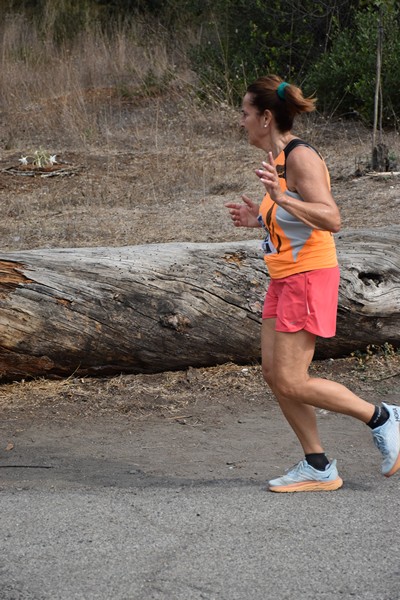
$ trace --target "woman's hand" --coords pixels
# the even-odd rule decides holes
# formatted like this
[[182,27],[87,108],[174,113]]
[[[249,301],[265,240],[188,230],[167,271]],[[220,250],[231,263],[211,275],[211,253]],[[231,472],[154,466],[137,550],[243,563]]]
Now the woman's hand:
[[283,193],[280,186],[278,174],[274,162],[273,157],[271,151],[268,154],[268,162],[262,162],[262,167],[264,168],[256,170],[256,174],[260,179],[264,186],[267,192],[270,196],[272,200],[279,204],[283,197]]
[[232,221],[235,227],[259,227],[260,223],[258,222],[259,204],[255,203],[245,195],[242,196],[243,203],[226,203],[225,205],[229,210]]

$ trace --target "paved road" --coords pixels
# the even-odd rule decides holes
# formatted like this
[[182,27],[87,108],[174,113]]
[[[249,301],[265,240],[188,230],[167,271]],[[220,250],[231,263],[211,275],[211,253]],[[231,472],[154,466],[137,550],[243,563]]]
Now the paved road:
[[[400,477],[385,479],[379,475],[379,458],[371,449],[369,434],[364,429],[343,425],[338,438],[346,440],[351,430],[359,433],[345,449],[336,448],[346,486],[337,492],[284,495],[266,493],[260,463],[278,468],[284,458],[278,448],[266,461],[253,441],[273,430],[271,420],[255,413],[207,431],[171,424],[149,423],[138,430],[122,429],[119,423],[97,422],[89,433],[87,424],[81,426],[32,425],[19,434],[14,455],[4,461],[0,473],[0,521],[1,533],[0,600],[203,600],[331,600],[335,599],[396,600],[400,598],[400,552],[399,517]],[[328,433],[338,417],[328,416],[322,426]],[[239,434],[248,447],[233,445]],[[239,463],[245,454],[251,461]],[[362,464],[356,468],[356,456]]]

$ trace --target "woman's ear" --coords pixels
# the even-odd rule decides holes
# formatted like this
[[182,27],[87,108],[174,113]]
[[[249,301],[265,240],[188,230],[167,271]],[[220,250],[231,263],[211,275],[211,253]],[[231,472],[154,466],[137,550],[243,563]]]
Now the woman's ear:
[[264,123],[263,121],[263,126],[264,128],[268,127],[272,117],[272,115],[271,111],[267,109],[267,110],[264,111],[263,117]]

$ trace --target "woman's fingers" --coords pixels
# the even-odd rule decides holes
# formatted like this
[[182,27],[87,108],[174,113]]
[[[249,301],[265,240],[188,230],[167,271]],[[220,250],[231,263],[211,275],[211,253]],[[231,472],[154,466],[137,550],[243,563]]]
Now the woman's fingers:
[[241,197],[244,203],[249,207],[253,207],[254,203],[248,196],[244,195],[241,196]]
[[279,180],[273,158],[272,153],[268,152],[268,162],[263,162],[262,165],[264,170],[259,170],[257,174],[264,185],[268,188],[272,188],[279,185]]
[[234,225],[238,225],[240,221],[240,208],[244,205],[228,202],[230,203],[225,203],[225,207],[229,209],[230,216],[232,221],[233,221]]

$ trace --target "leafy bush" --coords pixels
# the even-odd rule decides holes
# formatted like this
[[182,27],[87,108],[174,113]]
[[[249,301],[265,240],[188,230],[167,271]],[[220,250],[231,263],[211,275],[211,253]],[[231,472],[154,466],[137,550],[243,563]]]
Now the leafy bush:
[[[191,56],[194,68],[200,79],[204,92],[224,99],[230,103],[234,103],[240,99],[247,84],[259,76],[271,72],[279,73],[282,77],[301,81],[315,56],[315,48],[320,48],[328,30],[336,8],[345,5],[339,2],[330,10],[324,2],[313,2],[305,0],[301,3],[291,3],[278,0],[206,0],[203,16],[208,18],[203,22],[199,43],[192,51]],[[341,19],[340,15],[336,15],[336,19]]]
[[[325,114],[358,115],[368,123],[372,123],[373,119],[376,78],[377,46],[379,15],[377,11],[370,7],[356,14],[354,28],[337,31],[337,36],[329,52],[322,55],[315,63],[306,79],[305,88],[309,91],[317,91],[319,106]],[[398,34],[400,21],[400,9],[394,6],[392,10],[382,11],[383,41],[382,66],[382,101],[383,123],[393,124],[400,118],[400,73],[398,67],[400,60],[400,39]]]

